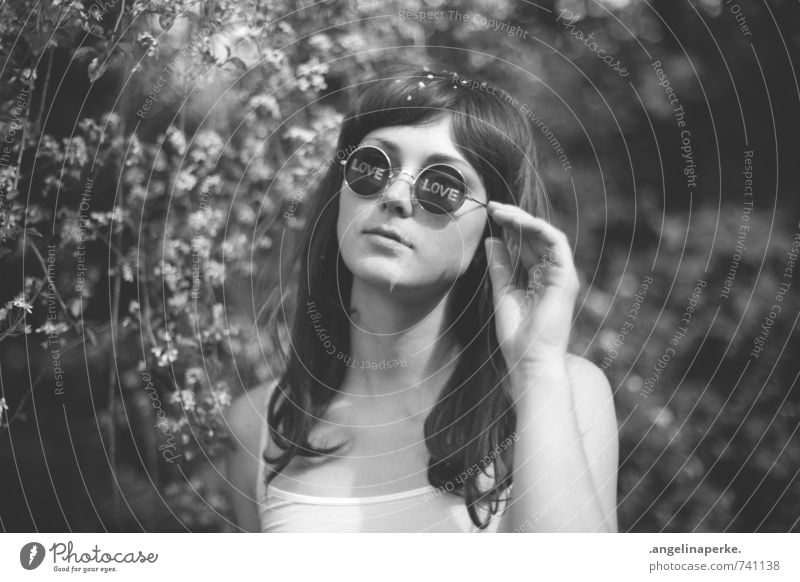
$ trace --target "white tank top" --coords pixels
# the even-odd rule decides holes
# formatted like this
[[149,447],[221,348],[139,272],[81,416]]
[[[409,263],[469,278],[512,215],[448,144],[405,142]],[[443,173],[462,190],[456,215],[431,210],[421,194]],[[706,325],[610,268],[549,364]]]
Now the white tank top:
[[[265,473],[266,465],[262,457],[267,438],[266,422],[262,422],[262,430],[259,453],[256,489],[258,507],[261,532],[433,532],[496,533],[505,502],[501,503],[501,512],[493,516],[487,528],[482,530],[472,523],[463,498],[431,485],[398,493],[365,497],[339,497],[313,496],[286,491],[272,486],[265,488]],[[485,519],[485,510],[479,510],[480,517]],[[510,492],[510,486],[506,493],[506,499]]]

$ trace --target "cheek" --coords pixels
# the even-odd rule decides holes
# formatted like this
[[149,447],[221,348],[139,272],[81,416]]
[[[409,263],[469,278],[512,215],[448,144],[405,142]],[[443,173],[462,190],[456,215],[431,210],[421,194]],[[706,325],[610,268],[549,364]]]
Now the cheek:
[[425,251],[426,263],[439,266],[443,270],[447,270],[454,278],[462,275],[468,268],[480,244],[482,244],[481,237],[483,230],[483,220],[462,220],[452,223],[445,229],[431,231]]
[[345,233],[345,229],[343,226],[343,209],[340,204],[338,211],[337,217],[336,232],[336,236],[339,247],[341,248],[343,244],[343,236]]
[[354,226],[353,222],[356,215],[354,211],[352,202],[348,200],[346,196],[340,194],[338,202],[337,225],[337,240],[341,249],[345,245],[352,239],[354,232]]
[[339,198],[336,231],[337,240],[342,258],[349,267],[350,259],[354,258],[357,251],[356,246],[365,220],[370,214],[371,201],[361,201],[343,193]]

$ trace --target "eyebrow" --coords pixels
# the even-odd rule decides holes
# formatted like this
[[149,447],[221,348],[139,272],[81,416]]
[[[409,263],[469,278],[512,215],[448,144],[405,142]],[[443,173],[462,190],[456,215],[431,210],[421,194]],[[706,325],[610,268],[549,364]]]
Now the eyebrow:
[[[461,167],[462,169],[467,170],[464,174],[473,174],[474,171],[469,163],[462,159],[445,154],[431,154],[420,167],[423,168],[433,164],[444,163],[450,164]],[[399,150],[398,146],[392,142],[383,138],[373,137],[369,139],[377,142],[396,155]]]

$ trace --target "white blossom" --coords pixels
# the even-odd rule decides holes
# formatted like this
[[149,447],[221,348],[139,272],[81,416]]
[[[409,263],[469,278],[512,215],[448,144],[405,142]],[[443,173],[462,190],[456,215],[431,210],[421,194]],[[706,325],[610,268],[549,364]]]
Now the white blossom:
[[26,299],[22,293],[6,304],[7,309],[12,306],[17,307],[23,309],[28,313],[32,313],[33,305],[29,303]]

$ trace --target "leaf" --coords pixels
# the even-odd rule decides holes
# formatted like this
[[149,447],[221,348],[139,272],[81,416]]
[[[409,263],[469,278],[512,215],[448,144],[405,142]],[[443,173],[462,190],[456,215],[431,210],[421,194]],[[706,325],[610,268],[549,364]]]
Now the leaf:
[[50,34],[45,32],[38,33],[29,33],[25,39],[32,54],[36,55],[40,55],[46,47],[50,38]]
[[165,31],[169,30],[172,26],[174,22],[175,18],[175,14],[160,14],[158,18],[159,24],[162,28]]
[[100,57],[95,57],[89,64],[87,72],[90,82],[94,82],[102,76],[106,71],[108,67],[108,59],[104,59],[101,63]]
[[72,55],[73,60],[80,64],[86,63],[89,59],[96,57],[100,54],[94,47],[88,46],[82,46],[75,50]]
[[[225,44],[215,42],[211,50],[207,52],[210,57],[214,59],[217,64],[223,65],[229,61],[231,57],[231,50],[229,46]],[[225,57],[217,57],[215,54],[216,51],[213,49],[220,47],[225,50]]]
[[240,58],[236,57],[230,57],[225,61],[225,65],[231,63],[242,71],[247,71],[249,68]]
[[73,299],[70,303],[69,310],[73,317],[78,318],[81,313],[82,303],[80,299]]
[[55,30],[49,43],[51,46],[55,45],[57,46],[68,47],[78,43],[75,42],[78,37],[78,29],[75,27],[70,27],[60,26]]

